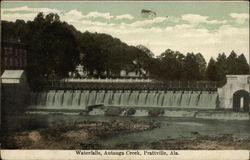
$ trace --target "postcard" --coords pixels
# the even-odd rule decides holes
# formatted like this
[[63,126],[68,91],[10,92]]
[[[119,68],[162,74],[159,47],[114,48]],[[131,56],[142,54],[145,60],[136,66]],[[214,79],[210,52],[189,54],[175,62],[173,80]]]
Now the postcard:
[[30,160],[61,159],[109,159],[178,160],[182,159],[189,160],[199,159],[208,160],[246,160],[250,158],[250,116],[249,15],[249,2],[242,1],[108,1],[1,1],[1,116],[1,159],[7,160],[24,159]]

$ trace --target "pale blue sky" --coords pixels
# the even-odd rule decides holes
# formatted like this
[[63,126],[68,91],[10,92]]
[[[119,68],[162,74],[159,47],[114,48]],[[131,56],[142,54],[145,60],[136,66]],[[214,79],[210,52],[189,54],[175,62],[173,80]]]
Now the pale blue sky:
[[[79,30],[83,32],[87,30],[91,32],[97,32],[110,34],[131,45],[136,45],[141,44],[146,46],[153,51],[154,55],[158,55],[168,48],[180,51],[183,53],[192,52],[196,53],[201,52],[207,60],[212,56],[216,58],[218,53],[224,52],[228,55],[231,50],[235,50],[238,53],[244,53],[248,59],[249,55],[249,2],[1,2],[1,20],[15,21],[16,19],[33,20],[37,13],[42,11],[46,14],[51,12],[58,13],[61,19],[73,25]],[[156,18],[146,19],[141,16],[141,9],[148,9],[157,13]]]

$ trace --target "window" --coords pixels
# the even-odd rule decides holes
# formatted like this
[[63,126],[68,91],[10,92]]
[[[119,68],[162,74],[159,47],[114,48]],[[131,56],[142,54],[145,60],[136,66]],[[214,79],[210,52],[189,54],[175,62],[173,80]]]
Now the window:
[[10,65],[8,66],[12,66],[13,65],[12,62],[12,58],[10,56]]
[[23,66],[22,59],[22,57],[19,57],[19,63],[21,67]]
[[12,55],[13,54],[13,50],[12,47],[9,47],[9,54]]
[[15,55],[18,56],[18,49],[16,47],[15,51]]
[[15,65],[17,68],[19,64],[18,63],[18,58],[15,58]]
[[6,47],[4,47],[4,52],[6,56],[8,53],[8,48]]
[[9,65],[8,64],[8,60],[6,56],[4,60],[5,62],[5,66]]
[[24,59],[24,67],[28,66],[27,65],[27,61],[25,57]]

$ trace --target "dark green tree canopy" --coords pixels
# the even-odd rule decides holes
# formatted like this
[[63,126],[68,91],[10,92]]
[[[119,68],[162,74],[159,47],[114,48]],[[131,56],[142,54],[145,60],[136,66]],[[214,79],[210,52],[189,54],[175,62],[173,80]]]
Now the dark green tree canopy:
[[58,78],[68,77],[68,73],[74,71],[77,65],[81,64],[91,77],[119,77],[121,69],[127,72],[136,72],[141,75],[149,74],[151,78],[164,81],[172,80],[173,81],[178,80],[189,81],[200,80],[225,81],[227,74],[249,74],[249,65],[244,54],[239,55],[233,50],[227,58],[226,53],[220,53],[216,59],[211,58],[207,66],[202,53],[181,53],[167,48],[162,54],[156,57],[147,47],[142,45],[130,46],[118,39],[107,34],[93,33],[87,31],[83,33],[77,30],[74,26],[70,25],[66,22],[62,22],[57,14],[50,13],[46,15],[40,13],[31,21],[17,20],[14,22],[2,21],[2,40],[12,41],[19,40],[23,43],[27,44],[28,48],[28,79],[32,81],[39,79]]
[[208,64],[208,66],[206,70],[206,76],[208,79],[209,80],[213,81],[217,81],[219,80],[218,69],[216,66],[216,61],[212,58],[211,58]]

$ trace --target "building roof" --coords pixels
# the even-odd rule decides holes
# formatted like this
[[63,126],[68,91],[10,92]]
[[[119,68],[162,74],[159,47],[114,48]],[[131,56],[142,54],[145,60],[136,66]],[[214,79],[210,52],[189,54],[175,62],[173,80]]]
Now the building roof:
[[3,79],[16,79],[21,78],[24,73],[24,70],[5,70],[1,77]]

